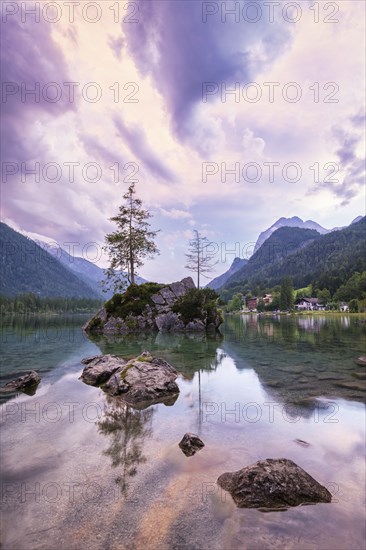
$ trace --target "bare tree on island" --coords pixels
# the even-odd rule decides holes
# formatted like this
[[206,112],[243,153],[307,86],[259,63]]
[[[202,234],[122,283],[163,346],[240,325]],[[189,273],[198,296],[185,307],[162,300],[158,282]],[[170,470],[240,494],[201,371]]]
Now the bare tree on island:
[[158,231],[150,231],[150,225],[147,220],[153,216],[150,213],[142,208],[142,200],[135,197],[136,190],[134,182],[129,187],[127,192],[123,195],[124,203],[119,208],[119,214],[109,219],[117,224],[117,230],[112,233],[106,235],[105,239],[106,243],[105,249],[109,255],[110,263],[109,267],[105,272],[107,279],[113,287],[115,292],[123,290],[126,286],[126,275],[128,284],[135,284],[136,281],[137,269],[142,266],[144,258],[150,258],[159,253],[159,251],[154,241]]
[[209,250],[212,244],[206,237],[202,237],[200,233],[196,230],[194,230],[194,238],[189,241],[189,253],[185,254],[187,258],[187,264],[185,268],[193,272],[197,273],[197,287],[199,290],[201,276],[208,278],[205,274],[212,272],[214,267],[218,262],[214,261],[215,253],[213,250]]

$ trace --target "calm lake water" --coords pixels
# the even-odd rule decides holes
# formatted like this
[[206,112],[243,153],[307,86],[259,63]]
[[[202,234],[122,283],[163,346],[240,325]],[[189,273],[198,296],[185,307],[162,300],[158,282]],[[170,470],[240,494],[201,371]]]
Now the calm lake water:
[[[2,384],[26,370],[35,369],[42,375],[42,381],[35,396],[18,395],[3,397],[1,423],[2,465],[2,550],[151,549],[318,549],[365,549],[365,367],[358,367],[354,360],[365,353],[365,316],[318,316],[261,317],[252,316],[228,316],[222,329],[223,336],[153,334],[144,336],[86,338],[80,328],[85,320],[83,316],[15,319],[2,326]],[[329,489],[333,496],[332,503],[292,508],[284,512],[264,512],[236,508],[230,496],[217,486],[216,480],[224,471],[235,471],[264,458],[290,458]],[[179,397],[173,405],[158,404],[141,411],[127,407],[120,398],[109,398],[99,389],[85,385],[79,379],[82,369],[81,358],[103,353],[133,356],[146,349],[167,360],[181,372]],[[199,434],[206,446],[193,457],[186,458],[177,445],[187,430]]]

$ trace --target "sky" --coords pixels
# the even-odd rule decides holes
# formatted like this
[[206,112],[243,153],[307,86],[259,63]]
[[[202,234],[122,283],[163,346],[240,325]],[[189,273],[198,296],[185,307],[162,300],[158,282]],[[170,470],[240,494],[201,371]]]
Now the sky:
[[249,257],[259,233],[283,216],[314,220],[327,228],[346,225],[365,212],[364,162],[365,2],[354,0],[331,2],[291,2],[279,1],[203,2],[196,0],[112,2],[110,1],[2,2],[1,32],[2,125],[1,130],[2,186],[2,221],[36,239],[56,242],[68,251],[105,267],[109,262],[102,249],[105,234],[115,229],[109,218],[115,214],[130,183],[136,181],[137,194],[152,214],[151,229],[160,230],[156,239],[161,254],[145,264],[139,272],[145,279],[169,282],[190,274],[184,269],[187,244],[195,228],[215,244],[219,258],[212,277],[224,272],[236,256]]

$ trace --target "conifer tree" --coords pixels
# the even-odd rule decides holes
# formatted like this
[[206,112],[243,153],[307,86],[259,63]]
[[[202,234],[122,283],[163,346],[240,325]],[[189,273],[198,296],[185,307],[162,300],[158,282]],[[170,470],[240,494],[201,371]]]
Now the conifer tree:
[[158,232],[150,230],[150,225],[147,220],[152,217],[148,211],[142,208],[142,203],[141,199],[135,197],[136,191],[134,182],[123,196],[124,202],[119,208],[119,214],[109,219],[117,224],[117,230],[105,236],[106,244],[105,249],[109,255],[110,265],[106,271],[107,281],[112,284],[115,292],[125,289],[126,283],[126,277],[129,284],[136,284],[137,269],[143,265],[145,258],[150,258],[159,253],[159,251],[155,243],[155,238]]
[[285,277],[282,282],[281,286],[280,295],[280,307],[281,311],[288,311],[292,309],[294,304],[293,289],[293,285],[291,277]]

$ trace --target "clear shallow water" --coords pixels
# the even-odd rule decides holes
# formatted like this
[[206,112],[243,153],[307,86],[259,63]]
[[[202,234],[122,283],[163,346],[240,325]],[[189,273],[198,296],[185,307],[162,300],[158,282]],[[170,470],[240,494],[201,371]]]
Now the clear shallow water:
[[[364,548],[365,502],[365,414],[363,380],[359,377],[366,369],[356,365],[354,359],[364,353],[366,325],[359,316],[258,318],[254,317],[227,317],[222,337],[159,334],[155,335],[88,339],[79,330],[84,320],[80,317],[16,321],[2,331],[4,382],[24,370],[34,368],[42,374],[42,382],[35,396],[13,396],[2,405],[2,549],[111,549],[200,548],[235,549],[294,548],[353,549]],[[216,486],[216,478],[225,471],[234,471],[267,457],[284,457],[292,459],[328,488],[334,496],[332,503],[294,508],[280,513],[237,509],[228,495]],[[82,372],[81,358],[100,353],[113,353],[132,356],[146,349],[164,358],[181,372],[179,397],[172,407],[160,403],[140,412],[126,407],[121,399],[106,397],[101,390],[83,384],[78,378]],[[186,430],[199,433],[207,446],[190,459],[184,456],[177,444]]]

